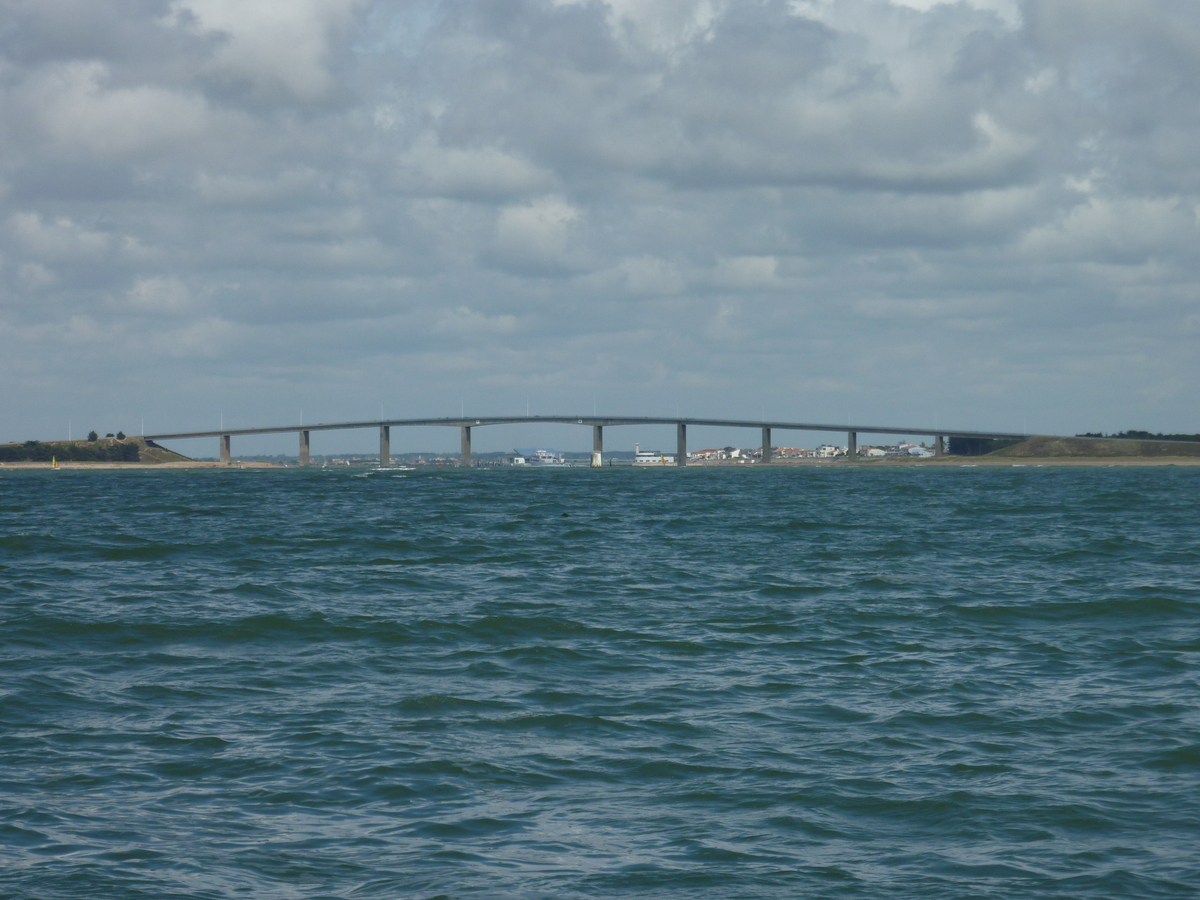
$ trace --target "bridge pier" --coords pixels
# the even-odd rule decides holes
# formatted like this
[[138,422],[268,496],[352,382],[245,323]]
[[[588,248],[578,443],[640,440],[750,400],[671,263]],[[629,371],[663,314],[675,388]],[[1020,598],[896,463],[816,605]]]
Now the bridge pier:
[[387,467],[390,463],[390,426],[384,425],[380,425],[380,434],[379,467]]
[[847,460],[857,460],[857,432],[853,431],[848,431],[847,448]]
[[677,424],[677,441],[676,466],[686,466],[687,462],[687,451],[686,424],[681,422]]
[[306,430],[302,430],[299,434],[299,466],[306,467],[310,465],[310,431]]
[[771,446],[771,427],[762,427],[762,450],[761,463],[771,463],[773,456]]
[[470,426],[462,426],[461,431],[461,452],[460,467],[472,467],[471,435],[471,430]]
[[935,444],[934,453],[935,457],[941,457],[945,455],[945,448],[944,435],[938,434],[935,439]]
[[229,465],[231,461],[231,436],[228,434],[222,434],[220,437],[220,443],[219,456],[221,464]]
[[593,447],[591,461],[591,467],[596,468],[602,467],[603,441],[603,426],[595,425],[593,428]]

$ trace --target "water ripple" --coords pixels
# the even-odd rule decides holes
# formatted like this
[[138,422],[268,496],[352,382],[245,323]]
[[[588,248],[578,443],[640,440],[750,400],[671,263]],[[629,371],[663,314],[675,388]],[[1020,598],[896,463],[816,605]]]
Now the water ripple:
[[316,471],[7,473],[0,477],[0,895],[19,897],[815,897],[1195,897],[1200,826],[1200,472],[1192,469],[980,469],[417,472],[395,479]]

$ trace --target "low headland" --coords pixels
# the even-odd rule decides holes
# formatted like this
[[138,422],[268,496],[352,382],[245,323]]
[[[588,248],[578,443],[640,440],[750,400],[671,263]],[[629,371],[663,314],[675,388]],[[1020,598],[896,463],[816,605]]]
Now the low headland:
[[[194,460],[142,438],[121,436],[86,440],[52,441],[45,442],[32,440],[19,443],[0,444],[0,468],[117,469],[140,468],[229,468],[218,462]],[[268,468],[276,467],[269,463],[237,462],[234,466],[243,467]]]
[[859,460],[850,465],[919,466],[1192,466],[1200,465],[1200,443],[1187,443],[1175,441],[1144,441],[1035,436],[1014,445],[982,455],[953,455],[920,459]]
[[[940,457],[860,459],[835,463],[845,465],[884,467],[899,466],[1012,466],[1016,465],[1071,466],[1200,466],[1200,441],[1166,440],[1142,440],[1089,437],[1033,436],[1025,440],[978,455],[948,455]],[[829,464],[823,460],[800,460],[776,459],[770,465],[798,465]]]

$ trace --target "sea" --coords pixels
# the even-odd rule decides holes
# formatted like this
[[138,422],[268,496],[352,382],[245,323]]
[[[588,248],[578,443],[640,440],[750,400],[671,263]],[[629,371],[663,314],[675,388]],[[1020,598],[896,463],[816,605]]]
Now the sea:
[[767,469],[250,470],[0,471],[0,896],[7,898],[938,898],[1188,898],[1200,896],[1200,467],[842,467]]

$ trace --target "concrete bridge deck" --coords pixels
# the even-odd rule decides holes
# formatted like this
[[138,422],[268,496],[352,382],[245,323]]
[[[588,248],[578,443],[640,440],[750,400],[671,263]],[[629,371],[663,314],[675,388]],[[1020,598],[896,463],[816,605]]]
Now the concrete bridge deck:
[[515,424],[567,424],[593,427],[592,466],[599,466],[603,459],[603,427],[629,425],[675,425],[677,441],[676,466],[687,465],[687,426],[751,428],[762,430],[763,462],[771,461],[771,436],[773,430],[846,433],[847,437],[848,458],[857,458],[857,437],[858,433],[930,436],[935,438],[935,455],[943,455],[946,437],[1025,440],[1029,435],[1015,433],[918,427],[914,428],[867,424],[861,425],[679,417],[593,416],[536,416],[462,417],[378,420],[168,433],[145,435],[145,439],[159,441],[218,437],[221,461],[228,463],[230,459],[231,437],[236,436],[293,433],[299,434],[299,456],[301,465],[309,464],[311,432],[378,428],[380,435],[380,465],[390,462],[390,431],[392,427],[457,427],[461,429],[461,466],[471,466],[471,431],[474,427]]

